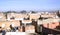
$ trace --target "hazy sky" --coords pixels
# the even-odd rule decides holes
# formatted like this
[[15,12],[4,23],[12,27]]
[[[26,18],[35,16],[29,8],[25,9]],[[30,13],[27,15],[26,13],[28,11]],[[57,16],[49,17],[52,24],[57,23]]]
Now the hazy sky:
[[60,0],[0,0],[0,11],[4,11],[13,10],[56,10],[60,9]]

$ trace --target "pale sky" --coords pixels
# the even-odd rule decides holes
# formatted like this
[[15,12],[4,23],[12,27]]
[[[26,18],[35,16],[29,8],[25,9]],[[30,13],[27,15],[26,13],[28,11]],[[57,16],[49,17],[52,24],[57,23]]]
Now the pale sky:
[[60,0],[0,0],[0,11],[3,11],[14,10],[18,11],[23,10],[56,10],[60,9]]

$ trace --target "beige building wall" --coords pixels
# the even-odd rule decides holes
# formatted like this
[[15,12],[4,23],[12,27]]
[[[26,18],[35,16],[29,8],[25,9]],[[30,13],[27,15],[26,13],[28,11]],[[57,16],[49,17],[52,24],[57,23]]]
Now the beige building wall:
[[9,18],[15,17],[15,13],[8,13],[7,16],[7,20],[12,20]]
[[28,15],[27,14],[23,14],[19,13],[20,14],[16,13],[9,13],[7,17],[8,20],[12,20],[9,18],[14,17],[15,19],[13,20],[24,20],[22,19],[28,17]]
[[42,25],[41,24],[45,27],[47,28],[54,29],[59,25],[59,19],[47,19],[43,20],[38,20],[38,25]]
[[21,32],[23,32],[23,27],[21,25],[19,28],[18,26],[18,31]]
[[59,22],[53,22],[55,23],[47,24],[43,24],[43,26],[47,28],[54,29],[59,25]]
[[22,23],[31,23],[33,21],[31,20],[23,20]]
[[47,28],[54,29],[59,25],[59,19],[53,19],[49,20],[52,21],[48,23],[44,23],[43,26]]
[[2,13],[0,13],[0,21],[6,21],[6,16]]
[[27,17],[29,16],[26,14],[16,14],[15,17],[16,20],[22,19],[22,20]]
[[29,26],[25,26],[25,32],[30,33],[35,33],[35,26],[31,25],[27,25]]
[[10,29],[10,25],[13,24],[15,25],[13,26],[20,26],[20,22],[18,21],[0,21],[0,27],[4,28],[5,29]]
[[50,17],[53,18],[57,15],[54,14],[45,14],[41,15],[41,17],[48,18]]
[[39,14],[29,14],[30,16],[30,20],[35,19],[37,20],[40,16]]

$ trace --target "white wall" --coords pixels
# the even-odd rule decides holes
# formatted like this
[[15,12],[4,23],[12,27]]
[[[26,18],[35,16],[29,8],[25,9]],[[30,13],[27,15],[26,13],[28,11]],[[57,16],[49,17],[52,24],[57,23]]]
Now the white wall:
[[24,32],[7,32],[6,35],[26,35],[26,33]]

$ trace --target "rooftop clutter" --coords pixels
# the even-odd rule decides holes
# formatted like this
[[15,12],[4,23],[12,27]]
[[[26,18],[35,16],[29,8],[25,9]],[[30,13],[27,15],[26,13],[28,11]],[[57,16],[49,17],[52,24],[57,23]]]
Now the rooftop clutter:
[[[7,13],[7,14],[1,13],[0,16],[1,19],[0,19],[0,26],[2,28],[2,30],[5,30],[6,32],[27,32],[27,33],[35,33],[35,32],[38,32],[38,29],[37,28],[39,28],[40,25],[42,25],[47,28],[46,28],[55,29],[57,25],[58,26],[59,25],[59,17],[57,16],[57,14],[54,13],[23,13],[23,14],[22,13]],[[56,24],[56,23],[58,23]],[[55,23],[55,24],[54,24]],[[49,26],[48,25],[49,25]],[[54,26],[53,26],[54,25]]]

